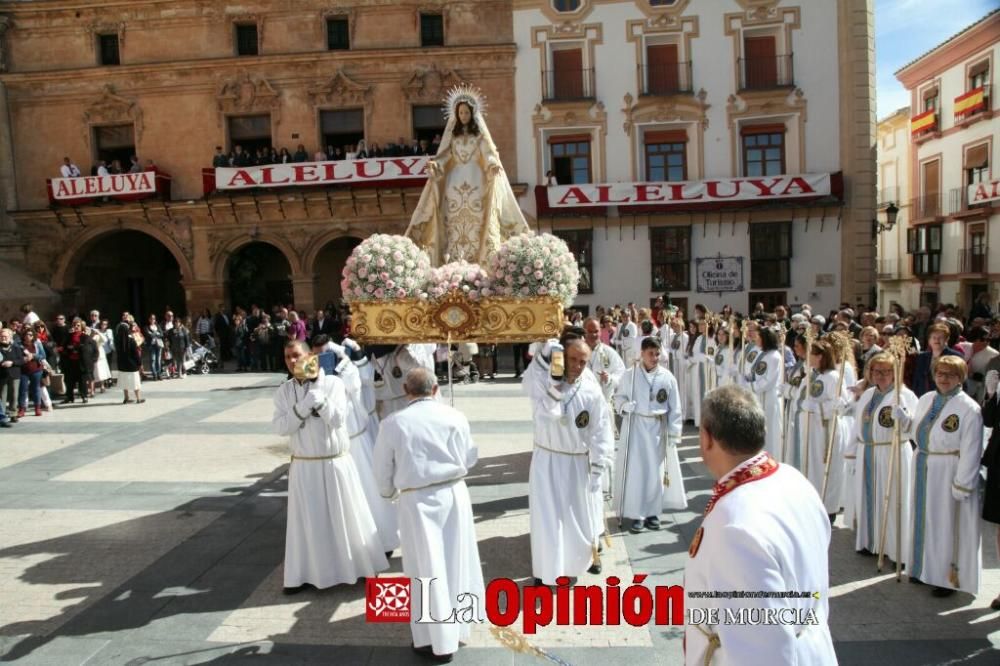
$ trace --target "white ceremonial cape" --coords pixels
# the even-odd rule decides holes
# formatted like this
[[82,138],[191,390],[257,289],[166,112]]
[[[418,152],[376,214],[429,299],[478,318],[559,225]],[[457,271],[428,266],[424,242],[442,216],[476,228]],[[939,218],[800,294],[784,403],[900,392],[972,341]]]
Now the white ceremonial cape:
[[686,416],[690,416],[695,427],[700,426],[701,404],[704,395],[711,389],[714,376],[714,360],[716,343],[706,335],[700,335],[695,339],[691,355],[687,360],[687,378],[686,389],[688,393],[688,404],[691,410],[684,412]]
[[760,354],[760,349],[752,343],[748,342],[737,355],[736,364],[738,372],[737,377],[737,384],[746,388],[749,388],[746,376],[752,369],[755,362]]
[[372,358],[373,370],[381,377],[381,384],[376,385],[375,392],[379,419],[383,420],[396,411],[406,406],[408,401],[403,386],[406,374],[409,370],[419,367],[427,368],[431,372],[435,372],[434,354],[435,344],[408,344],[397,346],[395,351],[381,358]]
[[[845,380],[842,392],[842,400],[845,405],[846,411],[841,417],[841,424],[850,433],[854,432],[856,422],[855,415],[858,404],[852,389],[858,384],[857,372],[850,360],[844,367]],[[854,461],[845,461],[842,500],[844,524],[849,527],[856,523],[857,504],[859,499],[856,493],[857,488],[854,476],[855,470]],[[845,447],[850,444],[851,439],[849,436],[845,441]]]
[[[772,475],[739,485],[721,498],[705,518],[690,548],[685,571],[685,592],[752,591],[801,591],[818,593],[818,598],[686,598],[686,612],[698,609],[812,609],[819,624],[780,624],[758,625],[726,623],[724,610],[719,611],[721,624],[711,626],[688,624],[685,629],[685,663],[689,666],[724,666],[771,665],[834,666],[837,662],[829,630],[828,553],[831,531],[828,520],[815,492],[801,474],[792,468],[781,464]],[[705,661],[710,642],[703,630],[717,635],[720,643],[710,661]]]
[[[909,550],[910,536],[910,472],[913,454],[909,441],[907,429],[901,426],[899,451],[900,465],[892,475],[892,486],[888,488],[895,421],[892,414],[896,401],[895,390],[891,388],[885,395],[874,386],[864,392],[858,402],[853,432],[845,452],[846,465],[854,467],[853,488],[848,490],[854,495],[855,512],[853,526],[856,532],[855,549],[878,554],[882,528],[884,500],[888,490],[890,494],[884,553],[894,562],[904,561]],[[910,389],[901,386],[900,401],[910,415],[915,414],[917,398]],[[901,547],[897,551],[897,538]]]
[[845,473],[844,454],[851,432],[844,417],[839,414],[845,393],[841,393],[841,398],[837,399],[838,370],[833,369],[814,375],[809,385],[807,397],[802,401],[799,427],[802,441],[803,473],[822,497],[826,464],[827,450],[831,435],[831,428],[835,428],[830,454],[829,475],[824,503],[828,514],[837,514],[842,505]]
[[613,341],[620,353],[626,367],[630,367],[635,360],[635,352],[633,342],[639,335],[639,330],[634,321],[627,324],[620,324]]
[[557,401],[549,391],[551,384],[548,363],[537,353],[525,372],[521,386],[532,402],[535,444],[529,474],[530,532],[533,576],[552,586],[558,576],[578,577],[591,565],[593,547],[604,530],[604,505],[602,492],[590,493],[589,481],[592,470],[602,472],[610,464],[613,454],[613,435],[610,409],[593,374],[586,368],[573,386],[560,382],[562,397]]
[[336,369],[339,378],[343,381],[348,400],[347,426],[351,443],[351,456],[354,460],[369,507],[378,530],[379,538],[386,553],[399,547],[399,542],[396,506],[381,496],[373,473],[373,451],[376,437],[378,433],[378,421],[374,420],[365,405],[361,377],[358,369],[351,360],[342,355]]
[[616,466],[616,508],[620,519],[634,520],[657,516],[665,509],[686,509],[687,501],[677,450],[681,437],[683,420],[676,380],[670,372],[658,366],[650,373],[638,365],[625,372],[614,398],[616,411],[620,411],[624,404],[635,400],[636,406],[634,413],[624,415],[617,449]]
[[[978,594],[982,563],[981,530],[981,498],[979,490],[979,472],[983,449],[983,422],[979,406],[959,388],[958,393],[947,400],[941,409],[934,403],[941,394],[934,389],[918,399],[911,435],[917,446],[911,467],[912,517],[913,529],[911,555],[906,563],[909,575],[931,585],[958,589],[974,594]],[[957,502],[952,495],[952,486],[969,494],[964,501]],[[953,564],[957,565],[959,585],[953,585],[949,579]],[[933,418],[932,410],[938,414]]]
[[[588,366],[600,385],[603,394],[610,405],[612,397],[625,370],[624,363],[619,355],[611,346],[599,342],[592,351]],[[613,464],[609,464],[605,469],[603,481],[603,491],[611,494],[613,486],[614,468]],[[606,382],[601,380],[601,372],[607,373],[608,377]]]
[[[812,372],[807,370],[804,364],[800,363],[793,371],[788,381],[781,386],[781,394],[785,401],[784,414],[784,424],[782,434],[782,449],[780,462],[792,465],[801,472],[803,469],[803,449],[805,440],[802,436],[799,420],[802,416],[802,403],[808,396],[808,389],[811,379]],[[805,376],[808,371],[809,377]]]
[[[284,382],[275,393],[272,426],[276,434],[289,436],[292,455],[288,478],[288,510],[284,570],[284,587],[297,587],[308,582],[320,589],[343,583],[350,584],[389,568],[354,462],[349,454],[350,442],[346,426],[347,402],[343,381],[321,373],[317,380],[301,387],[294,379]],[[308,390],[318,390],[326,397],[325,404],[316,417],[301,405]],[[304,422],[298,415],[306,415]]]
[[[471,437],[469,423],[463,414],[440,401],[424,398],[412,402],[383,421],[375,448],[374,465],[380,491],[385,498],[399,493],[398,507],[404,574],[412,579],[419,577],[435,578],[429,604],[434,619],[447,619],[454,610],[468,608],[470,599],[475,599],[478,617],[485,617],[483,605],[485,590],[474,524],[472,504],[464,478],[477,461],[478,451]],[[455,623],[417,624],[413,614],[411,624],[414,646],[421,647],[431,645],[436,655],[455,653],[460,641],[468,642],[472,624],[460,622]],[[420,610],[422,602],[420,586],[413,580],[411,608]]]
[[667,353],[661,357],[661,362],[674,376],[677,383],[681,402],[681,410],[684,415],[690,414],[692,407],[687,394],[688,377],[686,360],[687,358],[686,351],[688,339],[688,334],[682,331],[681,333],[672,333],[668,348],[663,349]]
[[734,383],[734,364],[740,350],[735,349],[731,350],[727,345],[720,345],[713,360],[715,375],[715,386],[726,386]]
[[780,459],[782,443],[782,407],[780,393],[780,388],[784,371],[784,363],[779,350],[772,350],[756,355],[754,363],[746,363],[745,376],[746,387],[755,395],[765,414],[766,428],[765,449],[776,459]]

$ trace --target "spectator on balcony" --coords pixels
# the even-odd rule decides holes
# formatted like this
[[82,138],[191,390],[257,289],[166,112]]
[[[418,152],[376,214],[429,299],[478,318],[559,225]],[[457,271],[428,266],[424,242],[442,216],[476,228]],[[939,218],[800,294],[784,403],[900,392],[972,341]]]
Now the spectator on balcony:
[[556,186],[559,184],[553,171],[549,170],[546,174],[546,184],[545,182],[546,187]]
[[433,139],[431,142],[429,152],[430,155],[436,155],[440,146],[441,138],[441,134],[435,134]]
[[77,165],[71,161],[68,156],[64,158],[63,164],[60,168],[61,177],[66,178],[77,177],[81,177],[81,172]]
[[345,154],[345,160],[352,160],[357,159],[357,155],[355,147],[353,144],[349,144],[344,148]]
[[298,144],[297,149],[293,157],[293,162],[300,163],[308,161],[309,157],[307,152],[303,144]]
[[111,163],[108,169],[110,175],[118,175],[123,173],[121,164],[119,160],[115,159]]
[[293,161],[292,155],[290,153],[287,148],[281,147],[278,158],[279,158],[278,163],[287,164]]
[[280,164],[280,159],[278,151],[273,147],[269,147],[266,152],[267,154],[268,164]]
[[141,173],[142,169],[139,159],[135,154],[130,157],[130,164],[128,172],[132,174]]
[[335,147],[333,150],[333,155],[331,159],[335,161],[340,161],[344,160],[344,153],[341,147]]
[[408,154],[416,156],[425,154],[421,152],[419,140],[413,139],[410,144]]
[[97,163],[96,171],[95,175],[99,177],[106,176],[110,175],[110,174],[105,161],[100,159]]
[[401,135],[397,140],[397,147],[399,156],[405,156],[410,154],[405,140]]
[[981,292],[978,296],[971,309],[969,317],[970,320],[979,317],[989,320],[993,320],[994,313],[990,303],[990,296],[988,292]]
[[369,156],[366,143],[363,139],[359,141],[356,147],[356,152],[355,159],[367,159]]
[[234,153],[232,163],[233,166],[238,167],[246,167],[251,165],[251,157],[248,153],[244,151],[241,145],[237,144],[234,147]]
[[257,166],[266,165],[268,162],[268,156],[265,152],[263,147],[258,147],[254,153],[252,161],[252,165]]
[[215,150],[216,150],[212,163],[214,168],[224,168],[230,166],[230,161],[228,156],[223,151],[222,146],[216,146]]
[[377,142],[372,142],[368,149],[369,157],[374,158],[381,158],[385,156],[383,150]]
[[313,162],[321,162],[326,161],[326,155],[325,151],[317,149],[313,156]]

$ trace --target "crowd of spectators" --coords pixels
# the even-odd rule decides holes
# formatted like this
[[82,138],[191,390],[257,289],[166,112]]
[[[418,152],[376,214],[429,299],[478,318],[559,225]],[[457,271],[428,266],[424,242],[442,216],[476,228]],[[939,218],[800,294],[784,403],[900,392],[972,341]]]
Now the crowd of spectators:
[[[147,160],[146,165],[142,165],[137,155],[132,155],[129,160],[129,165],[124,165],[118,158],[108,161],[101,159],[96,160],[91,166],[89,176],[105,176],[129,173],[141,173],[145,171],[158,171],[153,160]],[[61,178],[70,178],[79,177],[83,175],[80,169],[67,155],[59,169]]]
[[432,156],[436,154],[440,141],[440,135],[436,135],[432,141],[424,139],[407,142],[400,136],[396,142],[388,142],[383,146],[375,142],[368,144],[363,139],[355,144],[339,146],[327,145],[325,149],[321,147],[311,153],[300,143],[293,152],[286,148],[262,147],[250,150],[244,149],[242,145],[236,144],[230,152],[225,152],[221,146],[217,146],[213,160],[213,167],[242,167],[292,163],[331,161],[409,156]]

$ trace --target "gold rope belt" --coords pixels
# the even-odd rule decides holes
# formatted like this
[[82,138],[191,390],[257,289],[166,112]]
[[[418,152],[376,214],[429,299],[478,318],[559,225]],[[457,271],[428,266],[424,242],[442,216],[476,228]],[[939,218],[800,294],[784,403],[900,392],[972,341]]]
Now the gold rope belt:
[[695,627],[708,639],[708,645],[703,662],[703,666],[710,666],[714,654],[721,646],[721,640],[717,634],[706,629],[701,624],[696,624]]
[[418,487],[403,489],[399,493],[403,493],[426,489],[453,483],[463,480],[465,477],[464,475],[455,478],[433,483]]
[[861,443],[866,446],[887,446],[892,445],[892,441],[870,442],[865,441]]
[[343,453],[324,456],[303,456],[292,454],[291,457],[292,461],[298,460],[305,461],[317,461],[330,460],[343,457],[350,453],[346,449]]
[[935,455],[944,456],[942,455],[959,456],[960,454],[960,450],[938,451],[932,451],[924,449],[918,447],[917,451],[926,455]]
[[549,448],[539,444],[537,442],[533,445],[540,449],[556,454],[570,456],[587,456],[590,454],[586,452],[575,453],[571,452],[561,451]]

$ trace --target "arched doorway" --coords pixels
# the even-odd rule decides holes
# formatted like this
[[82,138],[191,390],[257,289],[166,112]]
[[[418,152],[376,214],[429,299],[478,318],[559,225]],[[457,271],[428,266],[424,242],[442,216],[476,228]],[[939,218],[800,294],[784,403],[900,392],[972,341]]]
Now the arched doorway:
[[323,246],[317,254],[313,266],[313,271],[316,279],[314,294],[316,308],[325,308],[332,303],[334,307],[339,306],[342,295],[340,284],[342,277],[342,271],[348,258],[355,247],[361,243],[361,239],[350,237],[341,237],[331,241]]
[[259,241],[250,243],[233,252],[227,262],[225,274],[227,294],[233,307],[239,306],[249,311],[252,305],[258,305],[265,311],[270,311],[272,306],[279,305],[283,306],[295,302],[291,277],[292,271],[288,260],[280,249],[268,243]]
[[80,316],[95,308],[115,323],[123,311],[129,311],[140,321],[145,322],[151,313],[162,319],[165,310],[171,308],[178,317],[186,314],[186,303],[181,271],[176,258],[160,241],[145,233],[133,230],[123,230],[103,235],[86,245],[72,275],[71,285],[75,292],[71,304]]

